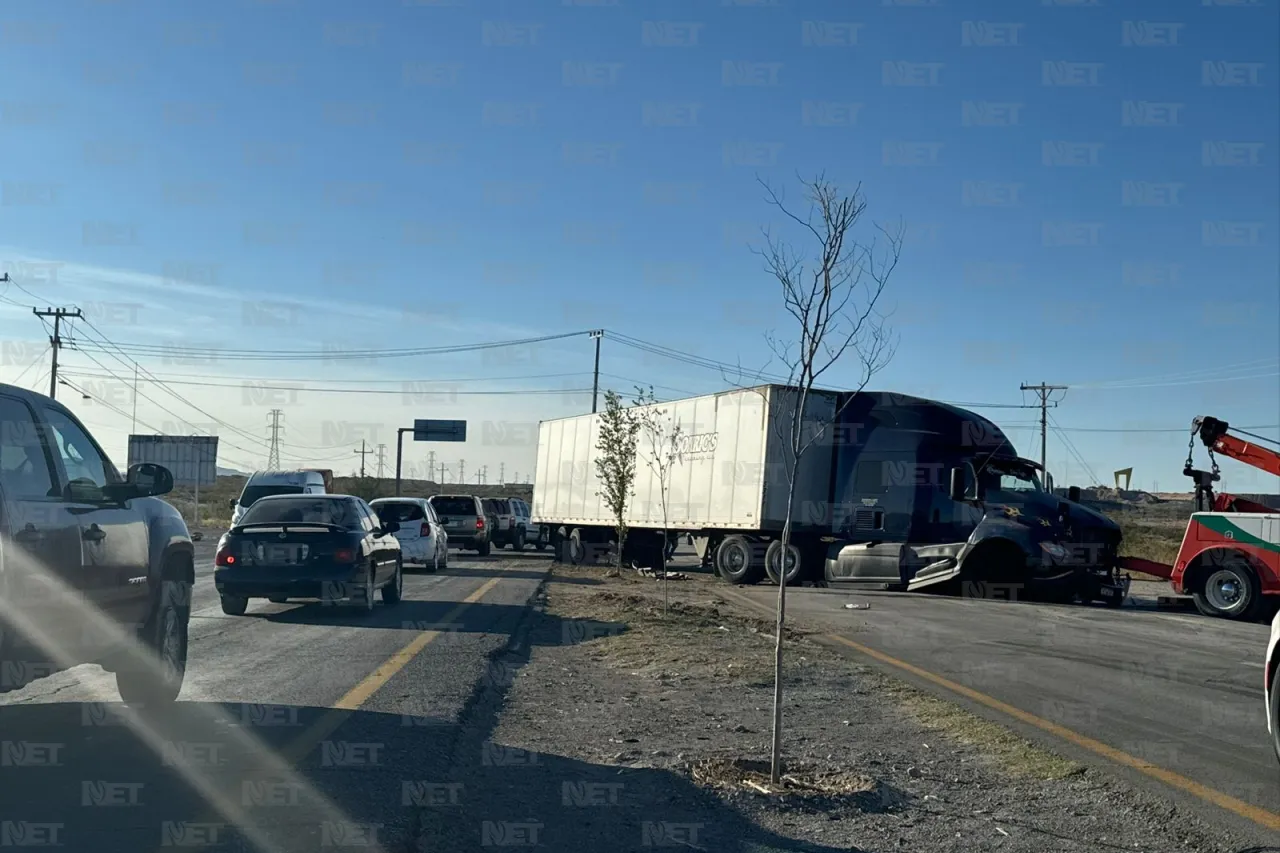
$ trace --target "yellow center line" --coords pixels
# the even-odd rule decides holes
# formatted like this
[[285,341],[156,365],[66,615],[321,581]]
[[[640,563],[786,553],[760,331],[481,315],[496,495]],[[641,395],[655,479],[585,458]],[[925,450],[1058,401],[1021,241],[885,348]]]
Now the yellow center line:
[[[825,638],[842,644],[876,660],[904,671],[1068,741],[1093,753],[1135,770],[1200,799],[1218,806],[1268,829],[1280,832],[1280,814],[1243,801],[1174,772],[1150,763],[1075,731],[1037,716],[983,693],[839,635],[827,634]],[[726,594],[755,608],[775,612],[773,607],[763,605],[743,595],[725,590]]]
[[[336,729],[400,671],[418,654],[444,632],[432,630],[421,632],[409,643],[381,664],[372,672],[340,698],[326,714],[281,751],[284,758],[293,763],[299,762]],[[448,624],[468,607],[479,600],[499,583],[500,578],[494,576],[443,616],[440,623]]]

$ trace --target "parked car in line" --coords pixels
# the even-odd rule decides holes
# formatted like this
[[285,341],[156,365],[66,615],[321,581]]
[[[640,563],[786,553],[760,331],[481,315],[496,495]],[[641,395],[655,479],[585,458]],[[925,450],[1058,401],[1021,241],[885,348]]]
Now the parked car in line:
[[395,535],[400,526],[394,521],[383,522],[363,499],[349,495],[283,495],[262,496],[248,509],[239,524],[229,529],[220,539],[216,553],[214,580],[224,614],[243,615],[251,598],[261,597],[280,604],[294,598],[318,599],[325,603],[342,603],[366,613],[373,611],[376,591],[380,590],[385,605],[395,605],[402,599],[403,571],[401,547]]
[[1280,612],[1277,612],[1272,620],[1268,649],[1264,667],[1264,697],[1266,701],[1268,727],[1278,762],[1280,759]]
[[323,494],[328,491],[324,472],[320,470],[300,470],[296,471],[255,471],[247,480],[240,496],[230,501],[230,506],[233,512],[231,523],[233,527],[240,522],[246,511],[259,499],[270,495],[291,494]]
[[526,541],[529,523],[527,508],[521,506],[522,502],[517,498],[495,497],[482,500],[487,513],[496,519],[492,535],[492,541],[499,548],[509,546],[514,551],[523,551]]
[[187,662],[187,632],[194,572],[192,541],[179,511],[157,497],[173,490],[173,477],[168,469],[152,463],[135,464],[122,476],[93,437],[66,407],[49,397],[14,386],[0,385],[0,596],[20,610],[30,634],[0,617],[0,666],[11,672],[24,670],[23,661],[95,662],[114,674],[119,695],[126,703],[156,707],[173,703],[182,688]]
[[439,521],[429,501],[423,498],[400,497],[374,499],[370,504],[382,522],[396,522],[400,528],[394,533],[400,543],[403,563],[421,565],[432,571],[447,568],[448,552],[448,535]]
[[490,553],[491,546],[490,531],[493,525],[486,515],[486,511],[480,499],[473,495],[435,495],[427,498],[448,535],[448,543],[461,549],[474,550],[482,556]]

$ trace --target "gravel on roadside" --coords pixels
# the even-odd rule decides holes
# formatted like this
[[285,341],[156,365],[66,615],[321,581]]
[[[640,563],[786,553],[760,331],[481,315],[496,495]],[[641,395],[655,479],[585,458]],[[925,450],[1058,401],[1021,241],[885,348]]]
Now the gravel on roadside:
[[668,583],[670,606],[663,608],[663,582],[631,572],[608,578],[604,569],[556,565],[545,586],[530,633],[530,655],[506,697],[493,739],[510,746],[607,766],[659,769],[683,775],[754,824],[778,836],[838,849],[958,851],[1232,851],[1241,845],[1176,805],[1042,749],[1006,729],[811,642],[799,631],[790,631],[784,654],[784,759],[789,777],[778,791],[768,780],[772,710],[774,644],[772,623],[714,595],[714,582],[696,575]]

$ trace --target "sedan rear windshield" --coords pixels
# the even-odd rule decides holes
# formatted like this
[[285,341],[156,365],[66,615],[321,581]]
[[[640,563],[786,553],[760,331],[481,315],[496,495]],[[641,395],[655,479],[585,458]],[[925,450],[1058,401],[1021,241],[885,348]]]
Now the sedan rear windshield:
[[360,518],[350,501],[344,500],[305,498],[283,498],[258,502],[245,514],[241,524],[280,523],[315,523],[332,524],[354,529],[361,526]]
[[244,508],[248,508],[261,498],[272,495],[304,494],[303,486],[291,485],[258,485],[256,486],[246,486],[239,500],[240,506]]
[[400,523],[425,520],[425,512],[419,504],[412,502],[389,502],[372,504],[373,508],[382,522],[394,521]]
[[476,503],[474,499],[469,497],[437,497],[432,498],[431,502],[437,513],[444,515],[476,515]]

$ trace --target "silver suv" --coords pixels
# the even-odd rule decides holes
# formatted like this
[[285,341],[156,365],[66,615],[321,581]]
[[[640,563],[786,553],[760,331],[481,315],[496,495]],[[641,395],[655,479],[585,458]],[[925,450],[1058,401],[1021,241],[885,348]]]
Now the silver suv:
[[482,556],[490,553],[491,525],[479,498],[472,495],[434,495],[428,499],[447,535],[448,544],[475,551]]

